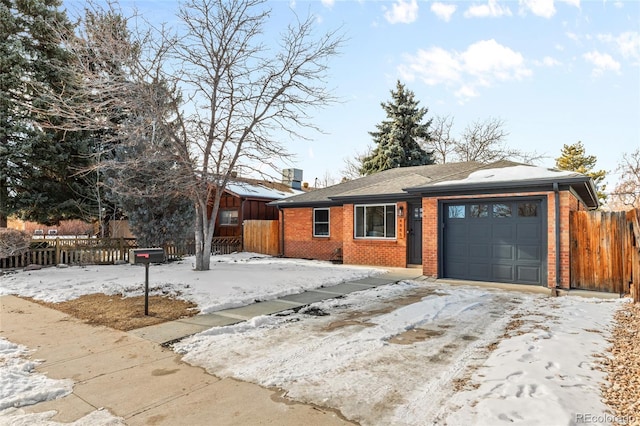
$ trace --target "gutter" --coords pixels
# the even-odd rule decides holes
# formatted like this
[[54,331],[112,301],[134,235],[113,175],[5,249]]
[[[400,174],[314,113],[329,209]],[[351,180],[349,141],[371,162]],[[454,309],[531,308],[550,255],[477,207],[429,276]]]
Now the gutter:
[[557,295],[557,292],[560,288],[561,283],[560,270],[560,206],[560,198],[559,187],[558,182],[554,182],[553,186],[555,202],[555,258],[556,280],[555,290]]

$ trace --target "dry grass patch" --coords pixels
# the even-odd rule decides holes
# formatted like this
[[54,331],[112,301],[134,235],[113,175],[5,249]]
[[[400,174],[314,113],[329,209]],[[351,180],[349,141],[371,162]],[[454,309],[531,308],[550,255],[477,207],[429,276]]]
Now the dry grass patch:
[[192,316],[198,313],[197,307],[194,303],[162,296],[149,296],[149,316],[144,315],[144,296],[130,297],[123,297],[119,295],[107,295],[98,293],[82,296],[76,299],[58,303],[45,302],[29,298],[25,299],[60,311],[93,325],[101,325],[122,331],[126,331]]

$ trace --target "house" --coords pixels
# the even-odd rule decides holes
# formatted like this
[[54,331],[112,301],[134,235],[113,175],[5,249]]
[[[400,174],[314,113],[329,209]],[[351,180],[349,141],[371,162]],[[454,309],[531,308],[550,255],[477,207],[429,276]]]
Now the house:
[[[245,220],[279,220],[279,213],[277,207],[268,204],[272,201],[303,193],[301,182],[302,173],[297,169],[286,169],[283,173],[283,182],[271,182],[252,179],[236,178],[228,183],[221,198],[215,228],[214,237],[221,237],[242,236],[242,225]],[[295,170],[301,180],[289,180],[289,170]],[[210,205],[209,217],[214,206]]]
[[421,266],[424,275],[431,277],[540,285],[569,288],[569,211],[598,208],[598,201],[593,180],[583,174],[544,168],[505,161],[488,164],[470,162],[398,168],[273,202],[281,211],[283,256],[329,260],[340,252],[344,263],[396,267]]

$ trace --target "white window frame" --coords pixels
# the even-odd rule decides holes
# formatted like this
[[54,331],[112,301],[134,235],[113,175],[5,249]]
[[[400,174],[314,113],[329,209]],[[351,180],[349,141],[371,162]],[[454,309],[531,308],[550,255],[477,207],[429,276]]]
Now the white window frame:
[[[219,225],[222,226],[239,226],[239,210],[237,209],[220,209],[219,214]],[[227,213],[225,212],[235,212],[235,216],[237,221],[237,223],[233,223],[223,222],[223,213]],[[231,217],[233,216],[229,216],[229,218]]]
[[[314,208],[313,211],[312,223],[313,227],[313,237],[323,238],[327,238],[330,237],[330,208]],[[316,221],[316,211],[327,211],[327,222],[321,222]],[[316,224],[324,224],[326,223],[327,227],[327,233],[326,235],[322,234],[316,234]]]
[[[396,203],[385,203],[383,204],[360,204],[354,205],[354,239],[372,239],[397,240],[398,229],[397,210],[398,207]],[[367,208],[371,208],[374,207],[384,207],[383,224],[384,236],[367,236],[366,224]],[[394,227],[394,236],[386,236],[387,224],[387,208],[393,207]],[[357,214],[358,208],[364,208],[364,213],[363,217],[364,223],[363,231],[365,235],[359,236],[357,234],[358,227],[357,224]]]

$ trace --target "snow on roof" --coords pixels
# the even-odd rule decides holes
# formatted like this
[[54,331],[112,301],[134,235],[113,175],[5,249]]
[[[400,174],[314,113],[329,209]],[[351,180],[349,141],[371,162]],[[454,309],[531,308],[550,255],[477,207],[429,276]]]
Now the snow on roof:
[[433,185],[448,185],[455,184],[478,183],[490,182],[513,181],[537,179],[551,179],[561,177],[578,176],[578,173],[570,171],[563,171],[534,166],[520,165],[508,167],[484,169],[473,172],[466,178],[457,180],[451,180],[434,183]]
[[228,182],[225,189],[241,197],[249,197],[271,199],[281,199],[302,193],[303,191],[292,189],[288,192],[282,191],[264,186],[260,184],[253,184],[245,182],[236,182]]

